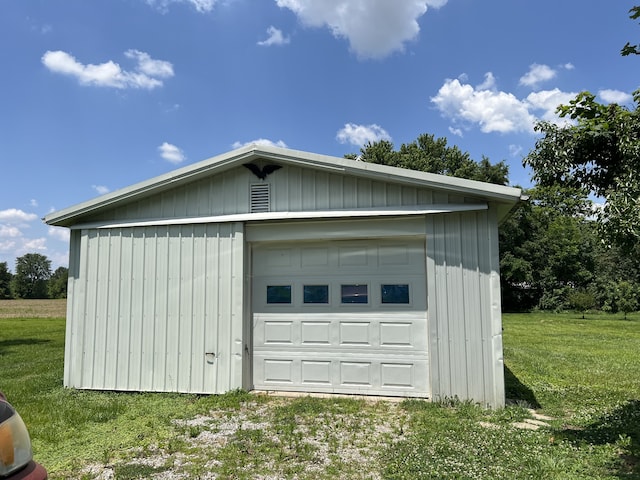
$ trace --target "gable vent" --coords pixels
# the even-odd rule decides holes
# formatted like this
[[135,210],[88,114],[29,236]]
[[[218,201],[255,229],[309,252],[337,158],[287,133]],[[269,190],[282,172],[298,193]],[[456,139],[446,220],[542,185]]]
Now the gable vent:
[[260,183],[262,184],[252,184],[250,191],[250,213],[270,212],[270,184]]

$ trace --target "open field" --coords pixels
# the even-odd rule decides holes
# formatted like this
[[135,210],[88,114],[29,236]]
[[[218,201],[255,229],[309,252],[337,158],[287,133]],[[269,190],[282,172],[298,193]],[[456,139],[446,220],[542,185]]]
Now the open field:
[[5,318],[64,318],[66,315],[66,299],[47,299],[29,300],[19,299],[17,300],[0,300],[0,319]]
[[587,316],[585,321],[578,315],[529,314],[504,316],[504,332],[507,390],[513,401],[507,408],[489,412],[470,403],[453,400],[436,404],[412,399],[403,402],[367,401],[361,398],[286,398],[261,396],[238,392],[217,396],[76,391],[62,388],[64,320],[60,318],[0,318],[0,387],[16,406],[30,428],[36,459],[48,467],[52,479],[217,478],[253,478],[528,479],[640,479],[640,317]]

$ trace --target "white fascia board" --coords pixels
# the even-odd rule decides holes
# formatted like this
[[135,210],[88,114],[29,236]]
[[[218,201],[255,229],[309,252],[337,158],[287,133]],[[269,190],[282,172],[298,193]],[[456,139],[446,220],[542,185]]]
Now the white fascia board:
[[111,221],[85,223],[71,226],[71,230],[90,229],[131,228],[136,227],[179,225],[216,223],[243,222],[275,220],[310,219],[320,219],[361,217],[422,215],[487,210],[489,206],[485,203],[472,204],[457,204],[427,205],[375,208],[370,209],[281,212],[248,213],[200,217],[187,217],[124,221],[117,222]]
[[323,169],[332,169],[360,176],[364,176],[381,180],[392,181],[466,194],[487,197],[494,200],[501,200],[509,202],[518,202],[521,198],[521,190],[517,188],[483,182],[461,178],[401,168],[312,153],[269,146],[259,146],[256,150],[257,155],[271,160],[294,164],[298,164]]

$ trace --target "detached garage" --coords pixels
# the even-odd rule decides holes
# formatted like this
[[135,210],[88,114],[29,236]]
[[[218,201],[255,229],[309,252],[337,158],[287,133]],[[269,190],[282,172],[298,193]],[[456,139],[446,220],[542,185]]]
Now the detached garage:
[[439,399],[456,396],[496,407],[504,404],[504,393],[497,226],[520,199],[519,189],[272,147],[250,145],[46,216],[46,224],[71,228],[64,385],[82,389],[222,393],[234,389],[361,394]]

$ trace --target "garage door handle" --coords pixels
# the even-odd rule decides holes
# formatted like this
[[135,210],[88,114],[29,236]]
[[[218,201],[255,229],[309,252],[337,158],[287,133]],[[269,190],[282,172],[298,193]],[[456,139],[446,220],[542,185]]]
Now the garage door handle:
[[215,352],[207,352],[206,351],[205,356],[211,356],[215,358],[216,355]]

